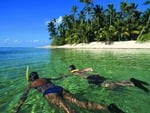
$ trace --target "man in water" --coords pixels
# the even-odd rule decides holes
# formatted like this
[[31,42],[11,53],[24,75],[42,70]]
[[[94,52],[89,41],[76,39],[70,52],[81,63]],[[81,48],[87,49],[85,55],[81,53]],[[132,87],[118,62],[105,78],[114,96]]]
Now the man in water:
[[91,68],[86,68],[81,70],[77,69],[76,68],[74,65],[70,65],[69,67],[69,71],[73,74],[79,76],[80,76],[87,79],[90,84],[94,84],[100,86],[108,88],[114,88],[122,86],[130,86],[137,87],[145,91],[145,92],[149,92],[148,88],[147,88],[143,85],[147,85],[148,86],[149,84],[143,81],[135,79],[136,78],[130,78],[130,82],[129,80],[117,81],[113,82],[115,81],[105,80],[107,79],[99,75],[91,75],[86,72],[90,72],[94,70]]
[[32,72],[29,77],[30,82],[31,80],[31,85],[30,83],[29,88],[35,88],[42,93],[45,98],[50,104],[55,105],[63,110],[64,110],[65,113],[75,113],[75,110],[70,107],[66,100],[67,100],[71,103],[75,104],[79,107],[87,109],[96,110],[107,111],[111,113],[124,113],[123,111],[118,108],[113,104],[111,104],[108,106],[107,106],[100,104],[89,102],[88,101],[86,102],[81,101],[76,98],[68,91],[63,88],[59,86],[54,85],[54,84],[50,81],[54,79],[48,78],[39,78],[38,73],[36,72]]

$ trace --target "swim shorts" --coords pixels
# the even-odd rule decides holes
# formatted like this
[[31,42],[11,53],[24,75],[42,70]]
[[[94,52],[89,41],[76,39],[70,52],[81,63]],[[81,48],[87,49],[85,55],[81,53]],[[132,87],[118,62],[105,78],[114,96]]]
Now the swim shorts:
[[53,93],[61,93],[63,90],[63,88],[59,86],[55,86],[55,87],[50,88],[46,90],[45,91],[43,94],[44,97],[46,94]]

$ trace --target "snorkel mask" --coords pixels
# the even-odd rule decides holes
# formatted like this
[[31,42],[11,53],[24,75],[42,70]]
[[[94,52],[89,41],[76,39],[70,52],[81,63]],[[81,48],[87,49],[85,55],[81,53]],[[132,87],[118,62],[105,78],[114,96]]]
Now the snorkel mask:
[[29,81],[33,81],[39,78],[39,76],[37,72],[31,72],[29,76]]

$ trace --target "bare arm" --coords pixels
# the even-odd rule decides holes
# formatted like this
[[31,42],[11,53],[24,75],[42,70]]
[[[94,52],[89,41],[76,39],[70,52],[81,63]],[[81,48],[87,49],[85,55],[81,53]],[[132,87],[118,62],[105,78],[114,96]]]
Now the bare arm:
[[71,71],[72,74],[83,77],[84,78],[86,78],[90,75],[86,72],[90,72],[93,71],[93,68],[84,68],[86,69],[78,70],[80,69],[75,69]]
[[27,96],[31,88],[30,85],[30,83],[27,88],[25,90],[23,94],[19,100],[19,101],[14,111],[14,113],[18,113],[21,107],[27,98]]
[[93,68],[86,68],[81,70],[79,71],[81,72],[93,72]]
[[49,80],[59,80],[69,76],[70,75],[65,75],[61,74],[59,77],[53,78],[49,78]]

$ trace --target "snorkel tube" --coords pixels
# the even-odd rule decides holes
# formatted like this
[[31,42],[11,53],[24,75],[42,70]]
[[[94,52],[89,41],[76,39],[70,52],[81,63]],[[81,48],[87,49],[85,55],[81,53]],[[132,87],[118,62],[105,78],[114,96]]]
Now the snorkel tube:
[[26,79],[29,83],[29,74],[30,74],[29,70],[29,66],[27,66],[26,73]]

